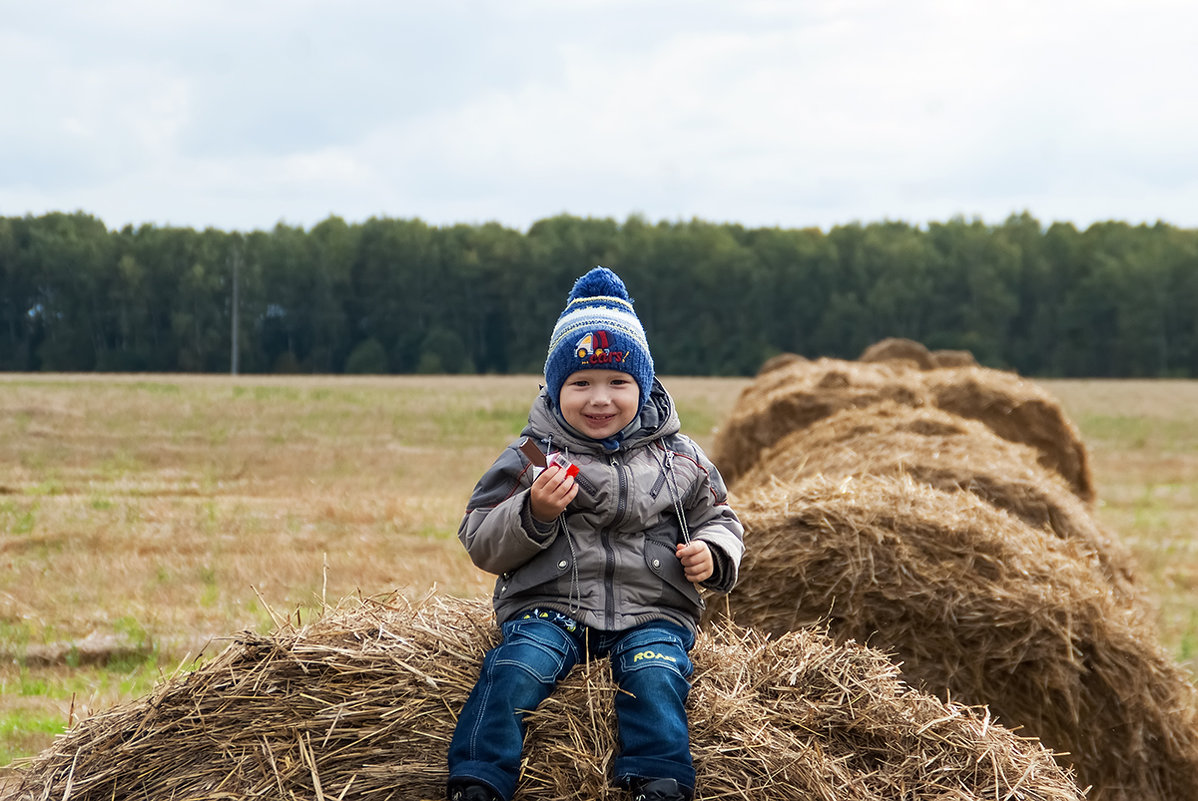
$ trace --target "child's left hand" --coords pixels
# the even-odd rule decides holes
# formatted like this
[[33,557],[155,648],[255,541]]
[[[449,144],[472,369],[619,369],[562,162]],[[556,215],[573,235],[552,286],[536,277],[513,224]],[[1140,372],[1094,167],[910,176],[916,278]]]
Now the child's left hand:
[[714,572],[714,560],[708,545],[702,541],[696,540],[686,544],[680,542],[676,547],[676,554],[682,564],[687,580],[696,584],[710,578]]

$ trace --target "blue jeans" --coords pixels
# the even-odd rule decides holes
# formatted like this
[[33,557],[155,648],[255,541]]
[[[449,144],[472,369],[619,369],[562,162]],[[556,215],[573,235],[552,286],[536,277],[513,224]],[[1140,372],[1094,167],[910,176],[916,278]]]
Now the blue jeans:
[[450,781],[484,782],[505,799],[512,799],[518,778],[525,730],[524,713],[535,709],[588,651],[591,657],[610,656],[614,680],[623,691],[615,694],[619,751],[613,768],[617,785],[634,778],[672,778],[689,789],[695,784],[685,706],[693,667],[687,654],[695,642],[691,631],[670,622],[656,621],[623,631],[606,632],[583,627],[560,613],[530,610],[502,624],[502,642],[486,654],[478,680],[459,717],[448,754]]

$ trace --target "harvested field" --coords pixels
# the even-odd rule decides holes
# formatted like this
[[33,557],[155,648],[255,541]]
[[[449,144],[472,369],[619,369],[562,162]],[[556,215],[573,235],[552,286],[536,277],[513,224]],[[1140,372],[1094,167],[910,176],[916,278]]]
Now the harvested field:
[[736,623],[776,635],[825,622],[837,641],[862,641],[895,654],[907,680],[964,703],[987,704],[1001,723],[1038,737],[1075,766],[1081,785],[1095,785],[1089,797],[1103,801],[1156,801],[1191,797],[1198,784],[1198,698],[1188,676],[1170,660],[1137,609],[1125,601],[1097,567],[1091,549],[1077,539],[1053,537],[969,493],[943,491],[906,477],[865,475],[836,482],[818,476],[791,484],[776,482],[739,491],[734,501],[746,525],[747,549],[740,582],[728,605]]
[[[151,697],[90,718],[65,735],[25,773],[19,799],[155,799],[222,798],[415,799],[441,797],[447,740],[494,632],[487,603],[435,598],[414,606],[393,599],[362,601],[302,630],[281,630],[271,636],[245,634],[204,668],[162,684]],[[1081,791],[1040,745],[995,724],[984,711],[938,700],[904,686],[893,663],[876,651],[854,644],[838,644],[811,630],[771,639],[724,625],[702,636],[694,652],[696,678],[691,700],[691,725],[701,798],[864,801],[875,799],[1081,801]],[[518,798],[551,801],[624,797],[608,788],[607,771],[614,745],[611,671],[605,662],[580,667],[529,720],[527,760]]]

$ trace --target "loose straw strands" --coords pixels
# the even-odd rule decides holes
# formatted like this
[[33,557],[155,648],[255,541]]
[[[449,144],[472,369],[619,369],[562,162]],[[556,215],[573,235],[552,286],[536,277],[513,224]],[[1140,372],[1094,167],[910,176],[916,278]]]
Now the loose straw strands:
[[[283,630],[272,636],[242,635],[217,658],[194,672],[166,682],[147,699],[92,717],[66,734],[25,771],[20,799],[61,799],[69,781],[71,799],[252,798],[417,799],[442,797],[448,740],[486,649],[496,641],[486,604],[434,597],[416,606],[391,599],[368,599],[299,631]],[[946,702],[908,688],[885,655],[856,644],[837,644],[819,631],[799,631],[774,640],[724,623],[701,635],[693,654],[696,670],[689,708],[700,799],[920,799],[1080,801],[1082,793],[1043,747],[992,722],[984,711]],[[615,750],[613,684],[606,660],[578,667],[543,707],[530,715],[525,764],[518,799],[608,799],[624,797],[609,786],[609,767]]]

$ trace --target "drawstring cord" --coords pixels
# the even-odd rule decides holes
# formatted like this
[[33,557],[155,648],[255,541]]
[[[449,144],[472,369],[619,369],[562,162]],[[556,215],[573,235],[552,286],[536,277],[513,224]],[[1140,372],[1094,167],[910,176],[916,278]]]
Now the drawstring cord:
[[666,449],[663,444],[664,458],[658,461],[666,477],[666,483],[670,493],[673,507],[679,521],[683,542],[690,545],[691,540],[683,506],[681,500],[676,475],[673,468],[674,451]]
[[571,569],[570,586],[568,596],[568,609],[571,616],[575,615],[581,608],[581,592],[578,569],[578,561],[574,538],[566,522],[566,514],[562,513],[559,518],[570,552]]
[[[578,562],[576,544],[574,538],[566,521],[566,515],[564,511],[557,517],[566,538],[570,554],[571,573],[570,580],[570,586],[568,594],[568,609],[571,616],[577,613],[581,608],[581,590],[578,569]],[[552,453],[552,434],[542,439],[546,444],[546,454]],[[569,462],[569,453],[568,447],[563,449],[565,461]]]

